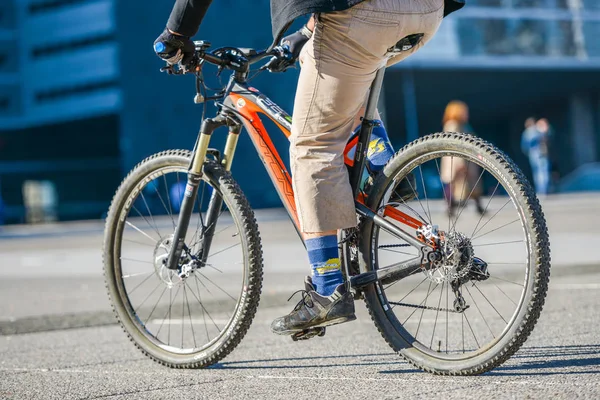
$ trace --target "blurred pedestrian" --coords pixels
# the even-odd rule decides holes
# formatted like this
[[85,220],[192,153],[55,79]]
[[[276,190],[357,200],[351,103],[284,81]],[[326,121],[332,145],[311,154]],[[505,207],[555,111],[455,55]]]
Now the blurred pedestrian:
[[[481,172],[481,168],[476,164],[468,161],[463,158],[454,156],[444,156],[441,161],[441,178],[444,188],[444,195],[447,202],[448,210],[448,215],[453,215],[457,206],[464,205],[469,199],[473,199],[476,205],[476,209],[479,214],[484,214],[485,210],[482,205],[481,201],[482,189],[482,183],[480,178]],[[469,111],[468,107],[464,102],[455,100],[450,102],[446,107],[443,119],[443,130],[446,132],[460,132],[473,134],[473,130],[469,123]]]
[[550,179],[550,168],[548,146],[549,146],[550,126],[548,120],[544,118],[537,120],[530,117],[525,122],[525,129],[522,134],[521,143],[521,150],[528,156],[533,175],[534,186],[537,194],[545,196],[548,192],[548,188]]

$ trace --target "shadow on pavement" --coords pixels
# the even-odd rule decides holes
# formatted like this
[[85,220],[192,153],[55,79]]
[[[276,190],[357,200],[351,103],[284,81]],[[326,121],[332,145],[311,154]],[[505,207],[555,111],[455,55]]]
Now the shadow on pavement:
[[[278,358],[238,361],[218,363],[211,367],[213,369],[294,369],[317,368],[361,366],[387,365],[396,364],[404,361],[400,358],[389,361],[378,362],[377,357],[386,356],[394,356],[396,353],[377,353],[375,354],[335,355],[331,356],[294,357],[284,358]],[[298,364],[302,361],[321,360],[337,360],[347,359],[349,362],[332,363]],[[287,361],[292,363],[284,365],[274,364],[281,362]],[[397,372],[416,372],[416,370],[403,370]]]
[[[585,374],[600,374],[600,344],[593,344],[589,345],[553,346],[531,347],[523,348],[508,361],[513,360],[513,365],[503,365],[485,374],[487,376],[550,375]],[[415,372],[404,370],[391,370],[389,371],[379,371],[383,374],[394,374],[398,373]],[[573,371],[566,371],[567,368],[583,368],[588,367],[588,369]],[[591,355],[597,357],[581,357]]]
[[[515,375],[551,375],[574,374],[600,374],[600,344],[591,344],[587,345],[548,346],[532,347],[527,347],[522,349],[510,359],[517,360],[515,364],[502,366],[488,373],[490,375],[502,376]],[[565,369],[575,367],[587,369],[575,371],[565,371]],[[527,359],[520,363],[520,359]]]

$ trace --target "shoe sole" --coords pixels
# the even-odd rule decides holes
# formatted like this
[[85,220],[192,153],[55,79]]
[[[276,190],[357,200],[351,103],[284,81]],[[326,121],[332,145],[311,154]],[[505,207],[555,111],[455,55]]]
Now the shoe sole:
[[280,335],[293,335],[293,334],[316,328],[322,328],[343,323],[353,321],[357,319],[355,315],[349,315],[351,316],[342,317],[327,321],[325,321],[319,324],[314,325],[300,329],[289,330],[281,332],[277,332],[271,331],[274,333]]

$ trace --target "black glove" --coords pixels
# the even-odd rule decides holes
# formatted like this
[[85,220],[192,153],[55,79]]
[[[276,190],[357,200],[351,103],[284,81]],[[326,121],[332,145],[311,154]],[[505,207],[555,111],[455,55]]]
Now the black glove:
[[161,35],[154,41],[154,49],[157,55],[172,65],[179,63],[185,66],[189,64],[193,57],[195,50],[195,46],[189,37],[172,34],[166,28]]
[[283,71],[295,63],[298,58],[303,47],[312,36],[312,32],[304,25],[301,29],[294,33],[283,38],[280,44],[287,47],[292,57],[288,59],[279,59],[269,64],[269,70],[272,72],[279,72]]

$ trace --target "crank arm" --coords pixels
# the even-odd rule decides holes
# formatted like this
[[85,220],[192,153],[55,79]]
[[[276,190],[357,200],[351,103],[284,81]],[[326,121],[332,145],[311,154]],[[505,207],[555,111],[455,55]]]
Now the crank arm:
[[350,284],[352,288],[361,288],[375,282],[380,281],[388,283],[402,279],[417,273],[421,271],[422,260],[420,256],[402,263],[395,264],[391,266],[353,276],[350,280]]

